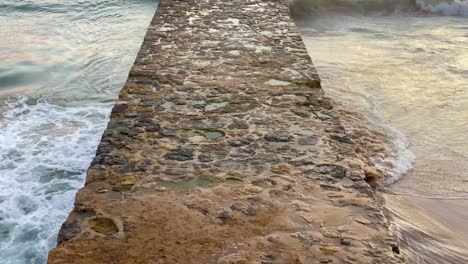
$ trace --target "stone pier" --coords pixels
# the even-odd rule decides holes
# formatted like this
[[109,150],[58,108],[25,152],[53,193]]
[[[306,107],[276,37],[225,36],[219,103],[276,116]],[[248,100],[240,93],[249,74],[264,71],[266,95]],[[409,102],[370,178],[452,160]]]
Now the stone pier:
[[365,164],[356,150],[357,146],[347,135],[332,101],[323,95],[319,79],[297,30],[288,14],[288,6],[284,2],[271,0],[162,0],[147,33],[136,61],[113,109],[110,121],[88,172],[85,186],[78,192],[74,209],[60,231],[58,246],[50,252],[48,264],[94,263],[113,264],[141,263],[220,264],[400,263],[397,242],[388,230],[388,222],[381,209],[381,202],[366,181]]

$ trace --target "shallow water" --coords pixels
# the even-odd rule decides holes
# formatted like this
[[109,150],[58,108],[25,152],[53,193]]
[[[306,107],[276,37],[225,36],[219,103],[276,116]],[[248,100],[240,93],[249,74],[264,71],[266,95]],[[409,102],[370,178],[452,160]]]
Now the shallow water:
[[0,0],[0,242],[0,263],[45,263],[48,250],[55,245],[58,230],[72,208],[75,193],[84,183],[85,172],[91,161],[102,133],[105,128],[112,105],[125,81],[157,4],[156,0],[142,0],[138,1],[124,0],[111,1],[105,0],[58,1],[52,0]]
[[[403,169],[388,173],[389,177],[397,181],[387,187],[390,194],[386,195],[389,207],[396,219],[395,226],[414,251],[408,253],[415,263],[468,263],[468,216],[465,212],[468,207],[468,18],[463,16],[468,8],[468,2],[452,1],[458,6],[443,10],[442,5],[420,8],[385,10],[361,12],[324,11],[312,14],[304,23],[304,40],[322,79],[325,91],[345,107],[363,113],[376,124],[387,129],[392,137],[415,155],[410,155],[403,149],[399,160],[394,160],[392,165]],[[399,166],[403,163],[411,166]]]

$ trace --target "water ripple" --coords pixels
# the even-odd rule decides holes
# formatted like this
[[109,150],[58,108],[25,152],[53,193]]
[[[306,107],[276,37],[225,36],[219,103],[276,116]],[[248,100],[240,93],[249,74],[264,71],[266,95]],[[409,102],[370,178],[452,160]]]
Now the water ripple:
[[33,0],[8,0],[0,2],[0,73],[0,264],[45,263],[48,250],[55,245],[58,231],[72,207],[76,190],[83,185],[85,174],[106,124],[110,110],[125,80],[156,7],[156,0],[133,1],[129,0],[83,0],[79,1]]

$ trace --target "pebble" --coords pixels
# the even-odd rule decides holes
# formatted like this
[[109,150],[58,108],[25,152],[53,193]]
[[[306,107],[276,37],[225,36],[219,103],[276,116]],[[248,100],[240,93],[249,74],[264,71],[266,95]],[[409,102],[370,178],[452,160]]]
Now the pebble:
[[217,217],[219,219],[223,222],[227,222],[231,220],[233,220],[233,218],[229,213],[229,212],[224,211],[220,213]]
[[332,263],[333,261],[333,259],[328,257],[323,257],[319,259],[320,263]]
[[343,238],[340,240],[340,244],[348,246],[351,245],[351,239]]
[[359,218],[355,218],[354,220],[359,223],[364,225],[368,225],[372,223],[368,220],[364,218],[360,217]]

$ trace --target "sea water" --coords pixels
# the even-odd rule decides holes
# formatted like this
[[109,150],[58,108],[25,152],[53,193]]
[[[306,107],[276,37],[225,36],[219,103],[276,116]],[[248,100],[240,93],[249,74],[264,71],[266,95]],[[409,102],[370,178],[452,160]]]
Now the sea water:
[[45,263],[48,251],[55,246],[58,231],[72,208],[76,191],[84,184],[85,172],[93,158],[101,136],[106,126],[110,111],[133,63],[157,4],[156,0],[82,0],[78,1],[64,0],[0,0],[0,264]]
[[384,129],[393,139],[394,148],[397,152],[392,161],[386,161],[383,168],[387,178],[385,189],[387,205],[394,218],[394,228],[406,244],[406,253],[413,263],[468,263],[468,16],[468,1],[420,0],[383,0],[296,0],[294,8],[302,26],[304,40],[322,79],[323,88],[340,106],[363,114],[376,125]]

